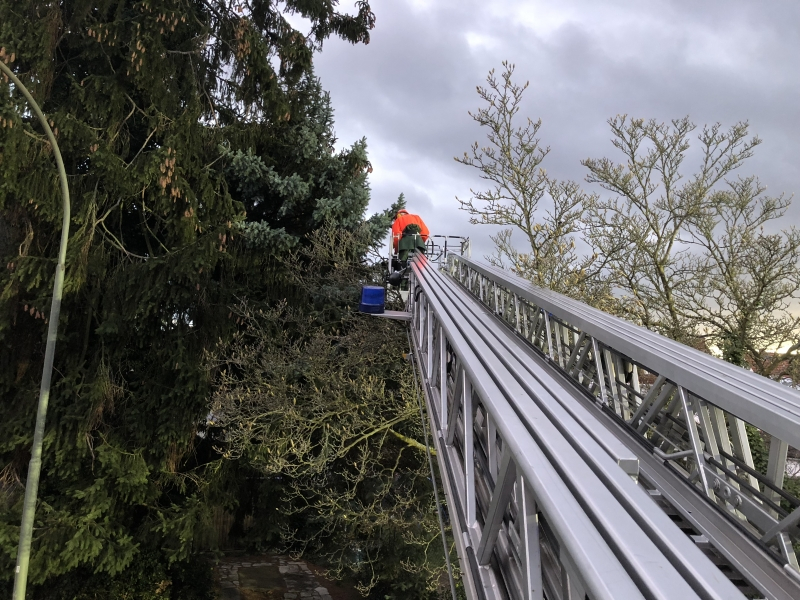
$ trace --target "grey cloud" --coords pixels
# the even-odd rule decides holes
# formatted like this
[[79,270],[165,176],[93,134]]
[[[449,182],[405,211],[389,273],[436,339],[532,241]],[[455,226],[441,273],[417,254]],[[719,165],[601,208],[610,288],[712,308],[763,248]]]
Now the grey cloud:
[[[689,115],[699,125],[721,121],[725,127],[744,119],[764,141],[741,174],[757,174],[773,193],[798,191],[800,140],[796,134],[800,121],[800,82],[795,64],[800,53],[800,4],[777,1],[717,0],[702,2],[679,0],[644,3],[632,0],[571,0],[556,4],[540,1],[491,3],[475,1],[438,0],[425,3],[373,1],[378,20],[371,44],[363,48],[329,40],[316,62],[323,86],[331,91],[336,114],[336,129],[343,144],[366,135],[375,169],[372,180],[374,209],[386,207],[402,190],[433,230],[461,228],[489,252],[489,228],[467,225],[467,216],[459,210],[454,196],[469,197],[469,188],[484,188],[476,173],[452,160],[486,135],[466,114],[480,105],[474,86],[483,85],[488,70],[508,59],[517,65],[517,80],[531,82],[521,114],[544,120],[540,138],[553,149],[543,165],[558,178],[584,179],[580,159],[614,154],[606,119],[620,113],[663,120]],[[785,224],[799,221],[799,201]]]

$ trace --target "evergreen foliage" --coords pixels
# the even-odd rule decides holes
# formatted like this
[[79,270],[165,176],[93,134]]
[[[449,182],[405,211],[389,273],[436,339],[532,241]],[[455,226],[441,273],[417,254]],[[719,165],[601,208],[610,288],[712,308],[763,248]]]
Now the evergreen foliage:
[[283,302],[265,311],[243,303],[234,310],[245,325],[230,343],[221,344],[208,362],[217,375],[212,405],[215,440],[226,457],[252,466],[261,476],[263,492],[280,486],[282,503],[256,513],[256,522],[276,511],[285,515],[279,540],[286,551],[309,554],[328,567],[332,577],[351,577],[361,592],[375,598],[434,598],[444,592],[447,580],[416,395],[414,374],[402,351],[409,346],[404,326],[398,322],[357,314],[360,285],[379,283],[382,272],[365,264],[352,249],[369,246],[369,228],[343,233],[330,225],[312,235],[313,244],[290,257],[288,264],[304,300],[293,306]]
[[160,552],[154,549],[141,550],[132,565],[120,574],[113,576],[94,576],[90,568],[79,568],[74,572],[49,580],[47,586],[39,589],[36,594],[37,600],[105,600],[114,599],[137,600],[163,600],[168,597],[183,600],[212,600],[216,597],[214,590],[211,565],[206,561],[183,561],[168,565]]
[[[156,548],[169,561],[182,561],[192,552],[194,534],[208,517],[209,499],[226,495],[213,483],[223,480],[197,433],[206,411],[211,380],[201,361],[204,349],[231,336],[238,326],[227,307],[244,295],[264,304],[293,292],[278,257],[324,221],[352,229],[361,225],[369,196],[366,180],[369,168],[364,141],[335,154],[330,103],[312,74],[311,55],[330,34],[365,44],[375,20],[366,1],[354,17],[336,11],[335,1],[311,0],[232,2],[222,0],[75,1],[0,3],[0,57],[18,73],[52,121],[68,171],[73,205],[65,287],[30,576],[35,585],[68,573],[119,575],[147,548]],[[17,91],[3,86],[0,96],[0,339],[0,423],[0,565],[5,578],[13,575],[24,479],[29,454],[60,221],[60,200],[50,149]],[[313,28],[307,38],[286,22],[285,12],[306,16]],[[390,211],[369,220],[373,242],[390,223]]]

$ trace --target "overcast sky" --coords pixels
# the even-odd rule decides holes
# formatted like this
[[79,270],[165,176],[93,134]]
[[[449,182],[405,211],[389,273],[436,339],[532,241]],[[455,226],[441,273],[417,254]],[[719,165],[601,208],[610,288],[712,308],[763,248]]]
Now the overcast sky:
[[[371,211],[385,208],[403,191],[413,212],[420,213],[433,233],[471,236],[476,259],[492,250],[487,226],[469,225],[466,213],[459,210],[455,196],[469,198],[469,188],[483,189],[475,171],[452,160],[475,141],[484,142],[485,134],[466,112],[481,106],[475,88],[483,83],[491,67],[500,72],[503,59],[515,63],[517,82],[531,81],[521,115],[544,121],[538,137],[552,149],[543,165],[552,176],[583,181],[587,171],[578,162],[583,158],[616,157],[607,120],[617,114],[666,120],[688,115],[700,126],[718,121],[726,128],[743,119],[764,142],[739,173],[758,176],[771,193],[800,193],[800,2],[789,0],[670,0],[644,2],[631,0],[525,0],[371,0],[377,20],[370,45],[354,46],[330,39],[316,59],[316,71],[332,98],[340,147],[366,136],[373,166]],[[796,200],[784,225],[800,222],[800,198]],[[342,0],[341,9],[352,12],[351,0]],[[584,182],[587,191],[603,191]]]

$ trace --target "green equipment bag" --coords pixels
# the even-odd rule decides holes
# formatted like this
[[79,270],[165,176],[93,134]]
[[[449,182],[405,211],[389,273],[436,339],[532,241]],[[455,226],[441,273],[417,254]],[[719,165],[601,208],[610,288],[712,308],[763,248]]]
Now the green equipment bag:
[[422,239],[420,226],[416,224],[409,224],[404,228],[402,236],[398,244],[398,257],[401,263],[405,263],[408,259],[409,252],[413,250],[418,252],[425,253],[426,249],[424,240]]

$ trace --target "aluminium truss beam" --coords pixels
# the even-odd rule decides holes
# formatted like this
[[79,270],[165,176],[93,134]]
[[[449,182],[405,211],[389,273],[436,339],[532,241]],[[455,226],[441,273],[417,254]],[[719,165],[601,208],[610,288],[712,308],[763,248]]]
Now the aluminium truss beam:
[[[637,461],[626,447],[594,423],[591,414],[571,397],[563,382],[545,373],[532,374],[510,340],[513,335],[484,313],[465,290],[422,257],[414,261],[409,296],[416,361],[421,370],[446,492],[457,529],[455,537],[470,598],[556,598],[730,598],[743,597],[714,564],[662,512],[636,483]],[[503,310],[519,321],[521,304],[510,297]],[[563,360],[573,366],[585,352],[573,350]],[[491,300],[490,287],[483,285],[481,294]]]
[[[795,391],[555,293],[537,288],[519,277],[459,256],[449,255],[448,272],[461,288],[546,358],[551,369],[557,370],[596,404],[629,426],[625,432],[642,464],[650,464],[652,457],[705,495],[707,504],[728,519],[733,534],[709,519],[695,519],[698,508],[686,495],[674,507],[705,534],[723,557],[768,598],[800,598],[800,573],[792,543],[798,544],[799,501],[782,491],[784,467],[789,446],[797,447],[800,436],[800,396]],[[768,466],[764,473],[755,472],[748,436],[752,430],[771,440]],[[730,546],[737,540],[742,547],[748,546],[741,536],[748,535],[759,544],[757,557]],[[777,561],[783,569],[770,569],[770,561]],[[661,481],[660,474],[649,473],[649,478]]]

